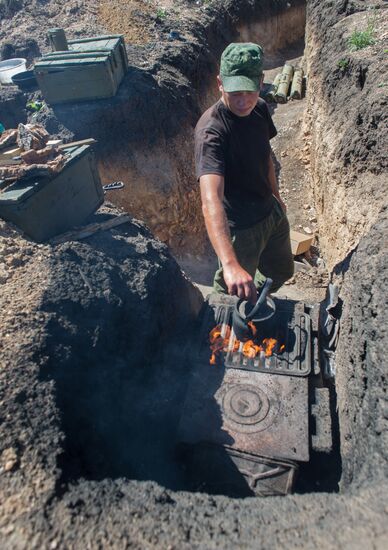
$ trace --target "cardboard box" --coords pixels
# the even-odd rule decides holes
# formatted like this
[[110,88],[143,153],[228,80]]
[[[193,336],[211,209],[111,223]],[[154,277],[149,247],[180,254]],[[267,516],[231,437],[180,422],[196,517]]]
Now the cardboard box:
[[313,235],[311,236],[292,230],[290,231],[291,241],[291,246],[292,252],[294,256],[302,254],[308,251],[314,239]]

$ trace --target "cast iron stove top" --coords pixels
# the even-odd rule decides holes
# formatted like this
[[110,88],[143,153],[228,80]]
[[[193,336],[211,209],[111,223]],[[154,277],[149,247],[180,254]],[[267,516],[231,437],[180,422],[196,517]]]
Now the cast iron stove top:
[[[308,375],[311,369],[310,317],[304,310],[304,304],[276,299],[277,313],[262,333],[276,339],[285,346],[281,353],[279,347],[271,357],[246,357],[238,346],[234,346],[234,333],[229,329],[229,345],[218,353],[215,364],[210,365],[209,332],[218,325],[225,334],[225,327],[231,327],[231,318],[235,299],[229,296],[211,295],[203,318],[199,351],[188,389],[179,429],[179,441],[193,450],[191,454],[203,457],[202,462],[207,462],[205,473],[212,478],[221,477],[221,456],[227,456],[256,494],[284,494],[291,489],[297,462],[309,461],[309,430]],[[230,467],[224,478],[231,476]]]
[[[232,330],[230,336],[227,351],[223,355],[222,361],[225,367],[292,376],[307,376],[311,369],[311,322],[310,317],[305,311],[302,303],[295,304],[287,300],[275,299],[276,313],[272,318],[260,324],[260,328],[263,338],[275,338],[278,343],[273,354],[267,358],[264,353],[252,358],[243,354],[241,344],[239,350],[234,350],[236,339]],[[201,351],[206,353],[206,346],[207,336],[212,328],[217,325],[221,327],[232,326],[232,316],[235,300],[229,296],[212,294],[208,300],[209,307],[205,315],[201,333]],[[284,345],[284,349],[280,354],[279,345]]]

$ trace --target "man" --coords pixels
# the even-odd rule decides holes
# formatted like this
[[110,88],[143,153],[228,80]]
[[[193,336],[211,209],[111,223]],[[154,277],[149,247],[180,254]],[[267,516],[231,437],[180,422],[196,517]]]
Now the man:
[[263,79],[263,51],[260,46],[250,43],[232,43],[224,51],[221,58],[220,74],[217,78],[221,99],[203,114],[195,128],[195,150],[196,170],[200,185],[203,213],[208,234],[219,260],[219,268],[214,277],[214,291],[221,293],[228,293],[253,302],[257,300],[257,291],[268,276],[273,280],[271,292],[275,292],[293,273],[293,260],[291,251],[289,225],[285,212],[286,208],[279,195],[269,141],[277,133],[266,104],[258,95]]

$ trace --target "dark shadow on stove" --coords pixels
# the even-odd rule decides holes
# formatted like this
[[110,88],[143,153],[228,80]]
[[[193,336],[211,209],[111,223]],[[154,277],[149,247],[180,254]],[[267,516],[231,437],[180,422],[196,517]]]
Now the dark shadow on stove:
[[[215,311],[205,303],[200,316],[203,321],[198,332],[200,339],[192,349],[195,350],[194,361],[191,377],[189,381],[178,432],[177,459],[184,463],[186,474],[186,490],[211,494],[223,495],[236,498],[255,496],[246,479],[239,470],[228,452],[226,447],[233,447],[234,440],[228,432],[223,429],[223,419],[220,408],[214,396],[221,387],[225,374],[225,369],[220,360],[213,365],[209,364],[210,354],[210,349],[203,349],[203,343],[207,342],[209,331],[219,324],[220,319],[215,316]],[[209,434],[213,442],[206,440]]]

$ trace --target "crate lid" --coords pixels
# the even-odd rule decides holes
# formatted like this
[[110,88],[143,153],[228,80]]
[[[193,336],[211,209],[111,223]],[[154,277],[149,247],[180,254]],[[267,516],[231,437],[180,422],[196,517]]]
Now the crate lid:
[[[38,191],[56,177],[56,175],[49,177],[49,176],[34,178],[23,178],[8,186],[0,195],[0,205],[20,203]],[[90,149],[90,145],[83,145],[81,146],[73,146],[63,149],[62,152],[66,153],[68,157],[62,170],[63,170],[81,158]]]
[[78,43],[70,45],[69,51],[79,51],[77,52],[85,51],[105,49],[113,50],[120,41],[117,39],[107,39],[109,40],[103,39],[105,40],[96,40],[83,43]]
[[75,40],[68,41],[69,49],[71,51],[87,51],[93,49],[100,49],[102,48],[113,49],[118,43],[123,42],[123,35],[105,35]]
[[84,58],[87,56],[91,57],[92,56],[101,56],[109,54],[113,51],[111,48],[100,47],[102,48],[96,48],[88,49],[83,51],[77,50],[70,50],[50,52],[45,54],[42,59],[62,58],[68,57],[69,58]]
[[35,64],[35,72],[40,69],[47,68],[62,68],[70,66],[90,65],[91,64],[105,63],[110,57],[110,52],[99,51],[101,52],[92,52],[88,53],[72,52],[64,54],[64,52],[60,52],[58,55],[43,57],[40,61]]

